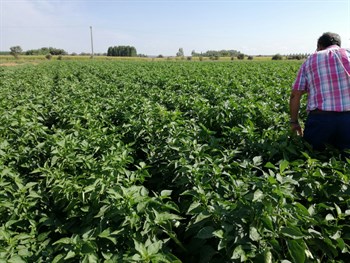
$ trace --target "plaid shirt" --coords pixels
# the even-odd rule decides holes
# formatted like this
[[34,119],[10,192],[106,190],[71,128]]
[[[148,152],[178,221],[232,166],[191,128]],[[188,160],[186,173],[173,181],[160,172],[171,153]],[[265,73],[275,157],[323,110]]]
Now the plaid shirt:
[[332,45],[326,49],[313,54],[304,62],[299,71],[296,79],[293,85],[293,90],[308,91],[308,97],[307,110],[309,111],[317,109],[325,111],[335,111],[339,112],[344,111],[350,111],[350,49],[341,48],[336,45]]

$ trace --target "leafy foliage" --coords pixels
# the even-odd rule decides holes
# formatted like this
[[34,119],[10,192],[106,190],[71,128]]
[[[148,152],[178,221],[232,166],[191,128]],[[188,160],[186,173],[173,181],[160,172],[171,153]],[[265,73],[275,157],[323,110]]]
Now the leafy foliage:
[[290,86],[300,64],[296,61],[216,63],[170,62],[95,62],[54,61],[35,66],[0,69],[1,82],[0,121],[0,261],[9,262],[284,262],[349,262],[350,217],[349,160],[340,157],[337,151],[330,149],[325,153],[313,153],[306,143],[288,133],[288,100]]
[[22,52],[23,51],[21,47],[19,46],[12,46],[14,47],[10,47],[10,54],[14,56],[16,58],[20,57],[19,56]]
[[222,50],[218,51],[214,50],[209,50],[205,52],[197,53],[193,50],[191,53],[192,56],[197,57],[202,57],[200,56],[209,57],[237,57],[242,54],[244,56],[240,51],[234,50]]
[[284,57],[280,54],[275,54],[272,58],[272,60],[282,60],[283,58]]
[[39,49],[36,49],[28,50],[24,53],[27,55],[67,55],[67,52],[65,50],[51,47],[43,47]]
[[126,57],[124,56],[131,57],[135,57],[137,54],[136,48],[132,46],[113,46],[109,47],[107,52],[107,56],[121,56]]

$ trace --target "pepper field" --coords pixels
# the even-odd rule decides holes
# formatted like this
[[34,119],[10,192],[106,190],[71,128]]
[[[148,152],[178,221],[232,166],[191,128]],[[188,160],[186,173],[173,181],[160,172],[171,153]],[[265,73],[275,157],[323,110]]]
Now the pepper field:
[[[350,262],[350,160],[341,158],[336,150],[330,149],[323,153],[314,153],[303,140],[289,133],[289,101],[290,89],[301,61],[229,61],[225,62],[171,61],[66,61],[62,60],[0,69],[0,262],[246,262]],[[302,121],[306,119],[305,104],[303,99],[301,115]]]

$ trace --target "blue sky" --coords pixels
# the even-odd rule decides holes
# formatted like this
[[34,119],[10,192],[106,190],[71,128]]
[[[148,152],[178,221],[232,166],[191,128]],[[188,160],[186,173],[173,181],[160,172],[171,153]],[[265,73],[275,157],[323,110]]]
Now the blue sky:
[[316,1],[308,0],[253,0],[222,0],[214,1],[194,0],[190,1],[176,0],[119,0],[37,0],[0,0],[0,51],[8,51],[11,46],[19,45],[25,50],[51,46],[64,49],[70,53],[91,52],[90,31],[92,25],[94,52],[101,53],[107,52],[108,46],[129,45],[136,47],[138,53],[149,55],[158,55],[171,56],[175,55],[179,48],[183,48],[185,55],[190,55],[192,51],[201,52],[211,50],[234,49],[249,55],[260,55],[306,53],[315,51],[317,38],[324,32],[330,31],[338,33],[342,38],[343,46],[350,47],[350,0],[320,0]]

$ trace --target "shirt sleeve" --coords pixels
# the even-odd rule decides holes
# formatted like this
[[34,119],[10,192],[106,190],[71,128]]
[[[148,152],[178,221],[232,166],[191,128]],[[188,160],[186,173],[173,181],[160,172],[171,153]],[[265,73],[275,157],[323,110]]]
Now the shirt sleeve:
[[308,88],[308,84],[306,76],[305,63],[301,66],[301,67],[298,72],[297,77],[294,83],[293,82],[292,88],[293,90],[306,91]]

